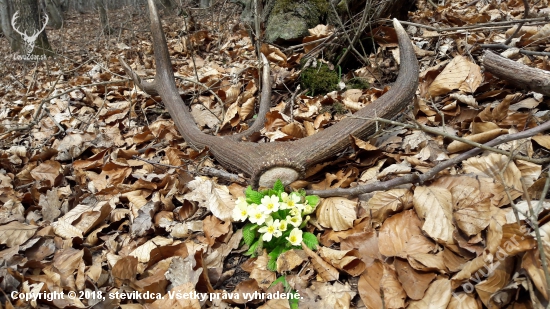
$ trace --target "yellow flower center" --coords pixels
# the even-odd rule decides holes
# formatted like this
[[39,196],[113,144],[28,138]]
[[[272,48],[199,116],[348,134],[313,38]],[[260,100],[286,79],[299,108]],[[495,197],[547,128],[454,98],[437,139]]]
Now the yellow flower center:
[[267,232],[271,234],[275,232],[275,227],[271,226],[270,225],[267,229]]
[[246,210],[242,210],[241,213],[241,215],[245,216],[246,214],[247,216],[247,211]]
[[292,236],[292,234],[289,238],[290,242],[293,243],[297,241],[297,237],[296,236]]
[[287,205],[289,206],[293,206],[296,204],[292,201],[288,201]]
[[267,203],[267,209],[273,209],[274,208],[274,204],[273,203],[269,203],[268,205]]
[[261,213],[257,213],[255,216],[256,219],[260,219],[262,216],[262,214]]

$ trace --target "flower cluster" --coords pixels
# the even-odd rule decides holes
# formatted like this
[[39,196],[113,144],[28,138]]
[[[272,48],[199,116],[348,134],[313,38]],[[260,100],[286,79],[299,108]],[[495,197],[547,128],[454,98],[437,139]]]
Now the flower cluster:
[[305,191],[288,193],[284,192],[284,187],[279,180],[272,189],[260,192],[247,188],[245,196],[237,199],[236,206],[233,211],[233,217],[234,221],[250,221],[243,229],[243,241],[250,246],[248,254],[256,255],[258,249],[264,248],[268,250],[271,258],[270,263],[275,263],[277,256],[293,247],[301,246],[302,242],[313,249],[317,247],[317,239],[313,234],[302,231],[319,201],[319,196],[306,196]]

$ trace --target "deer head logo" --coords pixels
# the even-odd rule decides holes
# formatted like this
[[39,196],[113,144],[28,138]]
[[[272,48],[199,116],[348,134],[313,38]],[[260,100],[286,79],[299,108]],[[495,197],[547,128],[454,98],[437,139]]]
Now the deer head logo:
[[34,49],[36,40],[39,35],[45,28],[49,19],[47,14],[44,14],[45,18],[44,23],[43,21],[43,26],[40,30],[33,32],[33,34],[29,36],[26,32],[22,32],[18,30],[15,24],[16,21],[19,16],[19,12],[17,10],[13,16],[11,22],[11,24],[13,28],[16,32],[22,36],[24,42],[26,54],[30,55]]

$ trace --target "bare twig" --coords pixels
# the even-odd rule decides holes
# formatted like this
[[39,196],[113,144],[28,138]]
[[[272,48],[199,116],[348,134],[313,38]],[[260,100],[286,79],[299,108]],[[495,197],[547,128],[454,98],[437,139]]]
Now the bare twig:
[[[451,159],[440,163],[423,175],[411,174],[386,181],[363,185],[351,188],[341,188],[325,190],[307,190],[307,194],[314,194],[322,197],[337,196],[354,196],[380,190],[387,190],[398,185],[410,183],[423,183],[432,179],[440,172],[456,164],[481,153],[483,148],[474,148]],[[531,137],[537,134],[550,129],[550,120],[538,126],[518,133],[500,136],[482,145],[488,149],[495,149],[493,147],[506,142]]]
[[[522,27],[525,23],[526,22],[521,22],[523,23],[519,23],[516,29],[513,34],[508,37],[503,43],[504,45],[508,45],[511,41],[519,32]],[[523,0],[524,8],[524,20],[528,18],[529,14],[529,4],[527,0]]]
[[[524,197],[527,202],[530,214],[531,222],[533,224],[533,228],[535,232],[537,242],[537,246],[539,251],[542,268],[546,281],[546,295],[550,295],[550,273],[548,268],[548,264],[545,253],[544,246],[541,236],[538,221],[538,215],[533,209],[527,187],[523,176],[520,180],[523,188],[524,193]],[[545,200],[542,197],[541,200]]]
[[232,182],[234,182],[242,184],[246,184],[246,180],[238,175],[234,174],[221,170],[210,167],[202,167],[204,168],[200,169],[200,174],[226,179]]
[[[507,21],[495,22],[481,23],[477,24],[458,27],[450,27],[442,28],[425,25],[411,22],[404,21],[400,21],[402,24],[414,26],[438,32],[443,32],[461,30],[468,30],[487,27],[496,26],[511,25],[519,23],[524,23],[539,22],[543,21],[547,22],[550,21],[550,17],[537,17],[539,18],[522,19]],[[384,21],[391,21],[388,19]]]
[[[478,46],[482,48],[493,49],[507,49],[516,48],[503,44],[504,43],[500,43],[498,44],[481,44]],[[518,52],[525,55],[540,56],[550,56],[550,52],[543,52],[527,50],[518,48]]]

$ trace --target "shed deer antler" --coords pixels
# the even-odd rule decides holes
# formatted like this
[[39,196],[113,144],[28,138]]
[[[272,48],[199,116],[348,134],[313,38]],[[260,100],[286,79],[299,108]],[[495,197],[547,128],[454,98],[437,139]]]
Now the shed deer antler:
[[[376,121],[353,118],[346,118],[334,125],[313,135],[294,141],[266,143],[253,143],[242,140],[260,130],[265,121],[265,115],[270,107],[271,89],[269,79],[269,65],[266,58],[262,55],[263,68],[262,77],[262,87],[258,117],[253,125],[246,131],[230,136],[214,136],[203,133],[198,127],[179,94],[175,82],[167,44],[155,5],[152,0],[148,0],[156,66],[156,75],[153,82],[145,82],[121,59],[127,73],[141,89],[151,94],[159,94],[183,138],[194,147],[201,148],[207,147],[213,155],[224,167],[241,172],[250,176],[250,185],[269,187],[279,178],[286,185],[304,175],[306,168],[335,156],[349,146],[349,135],[365,138],[374,133],[376,128]],[[394,26],[398,37],[401,63],[397,80],[391,89],[379,98],[364,108],[356,112],[356,116],[364,118],[393,118],[409,104],[418,84],[418,63],[410,39],[398,21],[394,19]]]
[[35,30],[31,36],[27,35],[26,32],[20,32],[17,28],[14,22],[18,19],[19,15],[19,11],[16,11],[12,18],[11,24],[14,31],[21,35],[25,44],[25,46],[27,54],[30,54],[34,49],[36,39],[45,28],[48,22],[49,18],[47,14],[43,14],[45,15],[45,21],[43,22],[43,26],[40,30],[36,31]]

